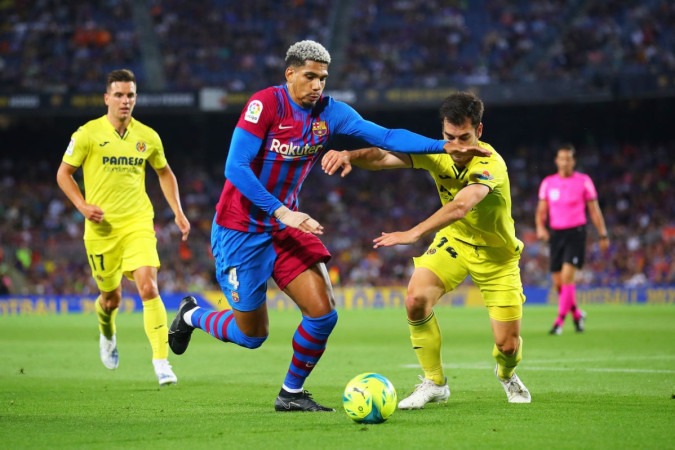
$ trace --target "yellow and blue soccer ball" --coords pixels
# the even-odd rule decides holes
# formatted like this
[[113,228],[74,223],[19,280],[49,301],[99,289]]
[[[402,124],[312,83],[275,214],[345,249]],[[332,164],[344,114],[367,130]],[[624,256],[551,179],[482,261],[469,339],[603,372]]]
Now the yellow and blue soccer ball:
[[343,398],[343,406],[349,418],[358,423],[367,424],[378,424],[387,420],[395,411],[397,404],[397,396],[395,388],[389,380],[380,374],[374,373],[363,373],[358,375],[348,382],[344,391]]

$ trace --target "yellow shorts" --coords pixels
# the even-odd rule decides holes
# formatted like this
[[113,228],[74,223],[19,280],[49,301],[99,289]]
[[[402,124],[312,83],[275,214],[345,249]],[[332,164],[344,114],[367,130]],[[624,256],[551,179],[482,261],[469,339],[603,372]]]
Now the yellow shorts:
[[147,266],[160,268],[160,263],[157,248],[157,241],[154,230],[140,230],[136,229],[131,232],[113,237],[90,239],[85,239],[84,243],[87,254],[87,258],[92,271],[92,275],[101,291],[108,292],[113,291],[120,285],[123,274],[133,281],[132,272],[141,267]]
[[[426,252],[413,260],[416,268],[427,268],[437,275],[444,285],[446,292],[452,291],[469,276],[480,290],[486,307],[494,307],[522,306],[525,301],[519,267],[519,262],[523,247],[522,243],[516,253],[506,248],[488,247],[478,247],[438,233]],[[498,308],[488,308],[492,310]]]

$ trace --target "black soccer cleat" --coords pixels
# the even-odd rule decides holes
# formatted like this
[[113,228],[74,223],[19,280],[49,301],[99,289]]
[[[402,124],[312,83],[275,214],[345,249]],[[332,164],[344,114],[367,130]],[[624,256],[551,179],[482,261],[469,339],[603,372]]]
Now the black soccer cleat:
[[189,344],[194,327],[190,326],[183,318],[184,313],[199,306],[198,305],[196,299],[191,296],[187,296],[181,301],[176,315],[168,331],[168,339],[169,345],[173,353],[177,355],[183,354],[186,350]]
[[554,325],[549,332],[549,335],[561,335],[562,333],[562,328],[563,327]]
[[307,412],[334,412],[335,409],[323,406],[314,401],[311,394],[305,390],[299,393],[289,393],[282,389],[275,401],[275,410],[282,412],[290,412],[294,411]]

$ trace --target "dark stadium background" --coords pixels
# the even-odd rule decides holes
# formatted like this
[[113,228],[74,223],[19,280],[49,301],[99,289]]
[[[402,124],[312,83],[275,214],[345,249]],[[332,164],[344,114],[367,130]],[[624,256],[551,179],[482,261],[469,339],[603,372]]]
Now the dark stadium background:
[[[180,184],[184,205],[194,226],[188,245],[180,245],[152,174],[147,177],[156,208],[162,266],[160,282],[166,292],[214,288],[208,239],[213,209],[223,182],[223,167],[231,134],[243,103],[252,91],[281,81],[284,49],[295,40],[309,38],[324,41],[334,58],[326,92],[352,104],[364,117],[391,128],[407,128],[434,138],[441,133],[436,108],[445,94],[467,88],[478,93],[486,103],[484,139],[506,158],[511,177],[514,217],[518,234],[527,244],[521,267],[527,286],[549,286],[545,248],[533,238],[536,191],[542,177],[554,171],[553,156],[558,143],[570,141],[578,147],[578,168],[594,178],[612,239],[611,254],[601,255],[590,232],[587,264],[580,280],[581,287],[641,288],[675,286],[675,205],[671,181],[675,175],[675,138],[672,133],[675,104],[675,7],[668,1],[586,2],[448,1],[435,11],[431,1],[283,1],[274,7],[265,2],[116,1],[102,2],[10,2],[0,8],[0,261],[3,290],[13,294],[85,294],[94,292],[81,244],[81,220],[55,184],[55,172],[72,133],[80,124],[105,113],[102,97],[105,75],[111,68],[130,67],[139,75],[139,101],[133,116],[158,130]],[[427,176],[413,171],[386,173],[355,172],[348,180],[327,177],[316,167],[301,193],[301,207],[328,227],[324,241],[333,254],[335,283],[342,286],[405,285],[411,257],[423,249],[424,243],[410,248],[372,252],[370,240],[382,231],[412,225],[438,206],[437,193]],[[335,147],[353,148],[358,142],[338,140]]]

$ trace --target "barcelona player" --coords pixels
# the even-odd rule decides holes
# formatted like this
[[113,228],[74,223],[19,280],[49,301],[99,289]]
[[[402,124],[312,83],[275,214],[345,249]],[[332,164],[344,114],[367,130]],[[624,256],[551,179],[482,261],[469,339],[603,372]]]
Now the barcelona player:
[[609,247],[609,239],[604,219],[598,201],[596,188],[590,177],[586,174],[575,171],[575,147],[571,144],[564,144],[558,149],[555,160],[557,172],[544,178],[540,184],[539,197],[535,218],[537,238],[549,243],[550,255],[550,268],[552,275],[553,287],[558,294],[558,314],[549,333],[553,335],[561,335],[566,316],[571,313],[576,332],[584,332],[586,315],[578,306],[576,300],[576,286],[575,279],[576,271],[584,265],[587,234],[586,226],[587,222],[586,210],[599,235],[599,247],[604,253]]
[[445,293],[453,290],[469,276],[480,290],[489,316],[494,339],[492,354],[496,362],[495,373],[511,403],[531,403],[530,393],[514,371],[522,358],[522,339],[520,334],[524,297],[519,267],[523,244],[516,236],[511,211],[510,184],[505,161],[490,145],[479,140],[483,132],[482,116],[484,108],[483,102],[471,93],[459,92],[446,98],[440,106],[443,139],[466,148],[474,147],[489,150],[491,155],[487,157],[476,157],[470,154],[440,155],[412,155],[369,148],[347,152],[329,151],[322,161],[323,170],[330,175],[342,168],[342,177],[351,172],[352,165],[370,170],[412,168],[428,171],[435,181],[442,207],[428,218],[409,230],[397,232],[384,232],[374,240],[374,248],[414,243],[424,236],[435,232],[434,240],[423,255],[414,259],[415,269],[410,279],[405,302],[412,346],[424,373],[420,383],[410,395],[399,402],[399,409],[420,409],[430,402],[446,402],[451,395],[441,358],[441,332],[433,307]]
[[[178,381],[168,361],[168,329],[166,310],[158,290],[157,272],[160,265],[153,222],[154,214],[152,205],[145,189],[146,165],[150,165],[157,173],[162,191],[175,216],[175,222],[186,241],[191,225],[182,210],[177,181],[167,161],[161,139],[155,131],[132,117],[137,95],[135,75],[130,70],[121,69],[109,72],[104,98],[108,114],[86,123],[73,134],[57,173],[57,184],[85,218],[84,241],[88,261],[100,292],[95,304],[100,330],[99,348],[101,361],[109,369],[117,369],[119,362],[115,321],[122,294],[122,275],[134,281],[142,301],[144,328],[152,349],[152,362],[160,385],[174,384]],[[85,193],[83,194],[73,176],[80,167],[83,172]]]
[[286,54],[285,84],[264,89],[254,94],[245,105],[233,134],[225,167],[226,180],[217,206],[212,228],[212,246],[218,282],[232,309],[214,311],[199,307],[193,297],[184,298],[168,333],[171,350],[178,355],[186,351],[193,329],[198,328],[218,339],[252,349],[261,346],[268,336],[267,283],[270,277],[298,305],[302,318],[293,338],[291,361],[275,404],[275,411],[334,411],[315,401],[304,387],[305,381],[320,360],[337,319],[332,288],[325,264],[331,256],[317,236],[324,232],[319,222],[299,210],[299,195],[303,182],[315,163],[328,147],[329,139],[338,134],[356,136],[374,145],[404,152],[489,154],[485,149],[464,149],[441,140],[430,139],[405,130],[387,129],[365,120],[350,106],[323,94],[331,60],[329,52],[319,43],[307,40],[292,44]]

